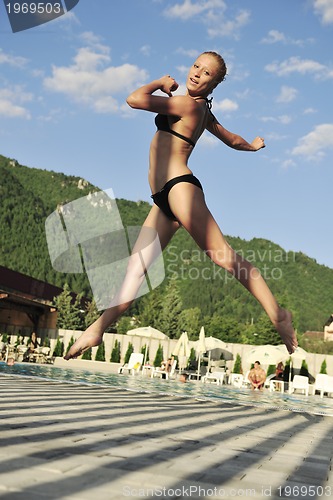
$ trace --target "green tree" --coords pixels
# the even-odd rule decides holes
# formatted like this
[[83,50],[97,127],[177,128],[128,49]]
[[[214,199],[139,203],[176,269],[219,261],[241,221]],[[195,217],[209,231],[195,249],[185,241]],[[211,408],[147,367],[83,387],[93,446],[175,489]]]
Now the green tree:
[[121,345],[116,338],[115,343],[113,349],[112,349],[110,361],[112,362],[119,363],[120,361],[120,355]]
[[66,354],[67,354],[72,346],[75,342],[75,340],[73,336],[71,336],[70,340],[67,347]]
[[58,357],[62,357],[64,353],[64,345],[60,338],[58,338],[56,344],[53,354],[53,356]]
[[50,347],[50,338],[49,340],[48,336],[45,336],[44,340],[43,341],[43,346],[46,347]]
[[72,330],[82,330],[84,326],[81,309],[81,296],[77,295],[74,301],[70,291],[69,285],[66,283],[64,286],[63,292],[54,298],[54,304],[58,311],[57,322],[57,327],[60,328]]
[[182,302],[179,289],[178,282],[174,279],[170,279],[165,292],[164,299],[162,304],[161,319],[161,328],[163,332],[167,334],[171,338],[176,338],[180,337],[182,330],[181,328],[180,317],[182,310]]
[[86,307],[86,311],[84,317],[84,321],[86,329],[87,328],[95,321],[99,318],[100,314],[97,308],[97,306],[95,300],[92,300],[87,303]]
[[86,350],[85,350],[82,355],[81,359],[86,360],[92,360],[92,349],[90,348]]
[[241,358],[240,354],[237,354],[233,369],[233,373],[236,373],[240,374],[242,373],[242,369]]
[[274,365],[269,365],[267,371],[267,377],[275,373],[276,369],[276,366]]
[[132,343],[129,343],[125,354],[124,362],[127,363],[128,363],[129,360],[131,355],[134,351],[134,347]]
[[196,357],[196,352],[194,348],[192,347],[190,352],[189,361],[195,361],[197,356]]
[[140,352],[145,356],[146,351],[146,347],[147,349],[146,361],[148,362],[150,358],[149,357],[150,355],[149,350],[149,346],[148,349],[146,344],[142,346]]
[[163,326],[162,321],[162,309],[163,299],[162,294],[161,287],[158,287],[151,292],[140,299],[138,306],[140,322],[141,325],[147,325],[162,331]]
[[95,361],[105,361],[105,346],[103,341],[98,347],[95,358]]
[[302,363],[300,371],[300,375],[303,376],[309,377],[308,366],[305,360],[303,360]]
[[205,329],[209,335],[210,335],[226,342],[241,343],[241,335],[243,331],[243,325],[238,321],[234,318],[221,316],[219,313],[215,313],[210,317],[206,318],[205,325]]
[[[294,376],[294,370],[292,366],[291,368],[291,358],[290,358],[285,362],[285,366],[283,374],[283,379],[285,382],[289,382],[289,378],[290,378],[291,382]],[[291,373],[290,375],[290,371],[291,369]]]
[[281,343],[281,339],[273,325],[266,314],[262,313],[257,321],[254,326],[257,334],[255,337],[255,345],[262,345],[266,344],[277,345]]
[[327,365],[326,360],[327,359],[323,360],[322,365],[321,363],[320,374],[327,374]]
[[2,333],[2,343],[3,341],[6,345],[8,342],[8,334],[4,333],[3,335]]
[[258,335],[256,325],[253,323],[248,323],[243,326],[243,328],[240,337],[240,343],[253,345],[257,345],[258,343],[257,337]]
[[189,339],[192,340],[197,339],[199,334],[200,328],[200,322],[201,312],[198,306],[194,308],[191,308],[182,310],[179,315],[179,324],[182,330],[187,331]]
[[132,320],[131,317],[127,316],[122,316],[117,323],[116,327],[117,329],[117,333],[122,334],[126,334],[127,332],[128,331],[133,328],[132,324]]
[[162,366],[161,365],[164,359],[163,348],[160,343],[159,346],[156,352],[156,353],[153,365],[156,367]]
[[21,345],[21,341],[23,344],[23,338],[25,337],[22,337],[22,341],[21,340],[20,334],[19,336],[18,334],[15,344],[16,348],[18,345]]

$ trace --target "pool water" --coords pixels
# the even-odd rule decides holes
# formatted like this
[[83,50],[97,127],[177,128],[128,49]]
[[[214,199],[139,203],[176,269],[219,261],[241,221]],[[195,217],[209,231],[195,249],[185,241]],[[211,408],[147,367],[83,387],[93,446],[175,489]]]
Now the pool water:
[[170,380],[152,379],[148,377],[124,375],[75,369],[54,367],[55,366],[24,363],[17,363],[12,366],[7,366],[4,362],[0,362],[0,373],[9,376],[17,376],[30,377],[76,384],[95,385],[139,392],[162,394],[193,398],[203,400],[261,407],[329,416],[333,416],[333,398],[326,397],[322,398],[318,395],[311,395],[307,397],[301,394],[283,394],[276,392],[272,393],[267,390],[263,391],[252,391],[246,387],[240,389],[226,385],[218,386],[211,384],[203,384],[199,382],[192,382],[182,383],[176,380]]

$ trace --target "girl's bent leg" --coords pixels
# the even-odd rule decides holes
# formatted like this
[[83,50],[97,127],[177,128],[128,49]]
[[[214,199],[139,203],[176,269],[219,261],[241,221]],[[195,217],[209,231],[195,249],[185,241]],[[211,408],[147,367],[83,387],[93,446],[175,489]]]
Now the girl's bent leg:
[[78,356],[91,347],[99,345],[102,341],[105,330],[119,318],[128,308],[134,300],[145,278],[147,270],[157,257],[156,248],[150,247],[147,243],[146,229],[154,229],[160,241],[160,249],[163,250],[179,227],[178,223],[170,220],[163,214],[159,208],[153,206],[145,222],[135,245],[129,261],[125,277],[123,282],[115,297],[113,298],[109,308],[104,311],[101,315],[81,336],[73,345],[69,351],[64,357],[67,360]]
[[297,346],[297,339],[292,324],[290,312],[280,308],[270,289],[261,275],[260,271],[234,251],[226,241],[221,231],[206,205],[203,193],[199,188],[191,184],[181,183],[172,188],[169,195],[169,200],[171,208],[181,223],[190,234],[199,246],[215,263],[229,272],[260,302],[277,330],[290,353],[294,351]]

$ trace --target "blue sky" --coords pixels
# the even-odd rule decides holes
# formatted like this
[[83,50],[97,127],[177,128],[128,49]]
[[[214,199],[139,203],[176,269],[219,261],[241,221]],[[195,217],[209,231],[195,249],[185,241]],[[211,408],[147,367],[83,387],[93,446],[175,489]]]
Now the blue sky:
[[240,134],[250,142],[257,135],[265,137],[267,148],[257,153],[235,152],[207,133],[200,139],[190,159],[190,167],[203,183],[208,205],[225,234],[248,239],[255,237],[266,238],[291,251],[300,251],[333,269],[333,234],[331,223],[333,196],[332,152],[333,148],[333,55],[333,0],[124,0],[117,2],[106,0],[80,0],[79,4],[63,17],[36,28],[13,34],[2,2],[0,6],[0,153],[26,165],[83,177],[103,189],[112,188],[117,198],[150,201],[147,173],[149,142],[155,131],[153,114],[130,109],[125,102],[127,94],[139,85],[169,73],[179,82],[182,92],[187,71],[197,55],[206,50],[216,50],[224,56],[228,69],[227,79],[214,92],[213,112],[227,129]]

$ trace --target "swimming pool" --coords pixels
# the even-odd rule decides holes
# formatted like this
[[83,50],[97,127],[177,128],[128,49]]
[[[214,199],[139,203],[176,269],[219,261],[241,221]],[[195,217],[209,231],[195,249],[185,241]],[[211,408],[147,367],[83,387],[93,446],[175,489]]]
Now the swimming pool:
[[252,391],[246,388],[240,389],[226,385],[220,386],[195,382],[182,383],[175,380],[164,380],[139,376],[121,375],[110,373],[67,368],[61,368],[53,366],[24,363],[17,363],[13,366],[7,366],[4,362],[0,362],[0,373],[10,376],[34,377],[71,383],[117,388],[125,390],[148,393],[167,394],[179,397],[185,397],[218,402],[264,407],[268,409],[276,409],[299,412],[305,412],[318,415],[333,416],[333,398],[322,398],[318,395],[306,397],[300,394],[291,394],[271,393],[267,390],[263,392]]

